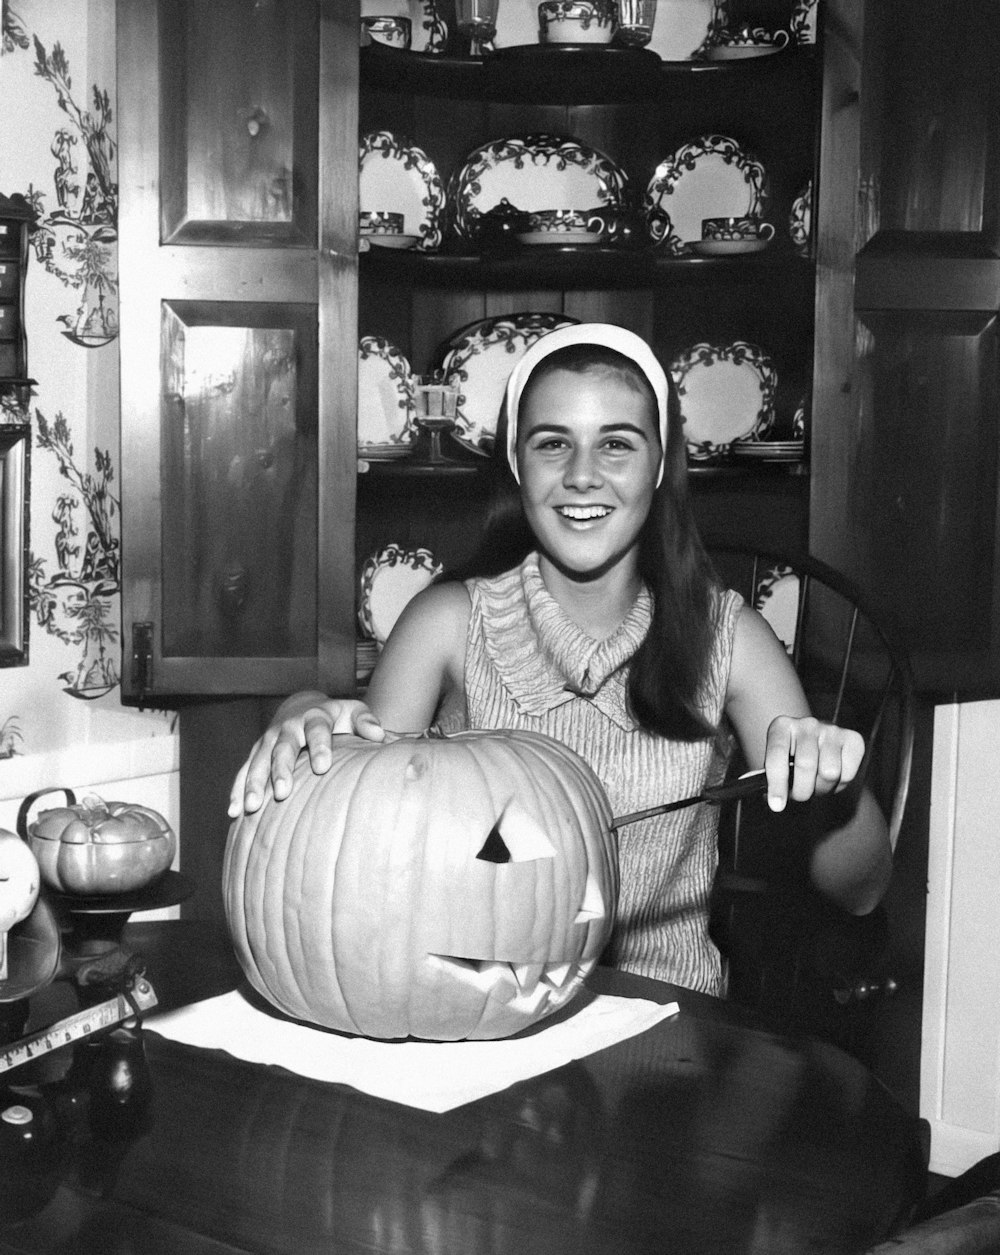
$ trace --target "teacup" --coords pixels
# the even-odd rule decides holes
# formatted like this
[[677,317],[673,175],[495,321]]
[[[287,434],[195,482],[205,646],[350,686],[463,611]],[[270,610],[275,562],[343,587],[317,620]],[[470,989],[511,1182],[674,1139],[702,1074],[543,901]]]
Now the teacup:
[[789,34],[784,28],[773,32],[763,28],[746,25],[736,28],[723,27],[716,30],[710,39],[709,54],[717,56],[754,54],[758,52],[781,50],[789,41]]
[[538,7],[539,37],[541,43],[606,44],[611,42],[616,30],[616,6],[613,0],[542,0]]
[[523,213],[517,226],[519,233],[537,233],[566,234],[586,232],[592,229],[589,223],[589,215],[587,211],[568,209],[549,209]]
[[769,241],[774,237],[775,229],[773,225],[756,217],[719,217],[702,219],[702,241],[748,242]]
[[405,50],[410,49],[412,28],[410,18],[391,15],[373,15],[360,18],[361,23],[362,41],[366,35],[372,41],[394,49]]
[[359,216],[359,230],[362,235],[402,235],[405,221],[403,213],[391,211],[360,211]]

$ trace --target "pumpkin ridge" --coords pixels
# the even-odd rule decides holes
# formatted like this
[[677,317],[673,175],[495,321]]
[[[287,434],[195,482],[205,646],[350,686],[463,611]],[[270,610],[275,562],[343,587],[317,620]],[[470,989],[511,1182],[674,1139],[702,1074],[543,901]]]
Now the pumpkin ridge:
[[[318,1006],[325,1023],[337,1001],[338,984],[332,944],[318,923],[328,914],[336,875],[337,857],[344,836],[337,809],[328,805],[328,796],[343,787],[343,775],[349,775],[350,760],[339,761],[335,756],[330,766],[307,796],[307,804],[302,808],[286,838],[285,872],[282,879],[286,885],[289,867],[294,873],[294,897],[290,900],[287,891],[283,896],[282,926],[286,944],[295,943],[297,960],[286,963],[298,999],[297,1014],[307,1013]],[[328,873],[321,881],[316,874],[315,845],[331,850],[331,858],[321,858],[318,865]],[[300,759],[303,777],[312,770],[306,753]]]

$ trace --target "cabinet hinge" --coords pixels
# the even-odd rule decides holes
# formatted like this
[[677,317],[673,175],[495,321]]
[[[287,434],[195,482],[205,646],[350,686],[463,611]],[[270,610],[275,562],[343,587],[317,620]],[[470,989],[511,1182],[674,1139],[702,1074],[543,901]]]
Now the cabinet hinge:
[[131,686],[141,704],[144,698],[152,692],[153,684],[153,623],[149,621],[132,623],[132,649]]

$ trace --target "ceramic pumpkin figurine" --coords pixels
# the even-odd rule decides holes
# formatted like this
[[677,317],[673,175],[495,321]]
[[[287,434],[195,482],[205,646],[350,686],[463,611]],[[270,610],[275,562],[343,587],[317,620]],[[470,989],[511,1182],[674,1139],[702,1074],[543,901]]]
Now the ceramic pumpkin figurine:
[[327,773],[315,776],[304,753],[296,765],[291,794],[279,803],[269,794],[260,810],[232,822],[222,874],[225,908],[236,954],[251,985],[278,1008],[297,1019],[373,1038],[485,1039],[509,1036],[568,1003],[596,963],[611,933],[618,888],[618,868],[610,805],[596,776],[576,754],[550,738],[528,732],[482,731],[443,737],[406,737],[380,744],[345,735],[334,738],[333,764]]
[[[83,896],[99,896],[137,892],[153,882],[169,868],[177,851],[176,835],[161,814],[133,802],[106,801],[92,794],[79,803],[70,789],[45,789],[29,796],[21,805],[18,820],[19,831],[37,858],[44,884],[60,893]],[[27,822],[32,803],[49,792],[64,792],[69,804],[42,811],[33,822]]]
[[30,849],[16,834],[0,828],[0,982],[8,980],[7,934],[13,926],[26,918],[33,910],[39,894],[40,880],[38,864]]

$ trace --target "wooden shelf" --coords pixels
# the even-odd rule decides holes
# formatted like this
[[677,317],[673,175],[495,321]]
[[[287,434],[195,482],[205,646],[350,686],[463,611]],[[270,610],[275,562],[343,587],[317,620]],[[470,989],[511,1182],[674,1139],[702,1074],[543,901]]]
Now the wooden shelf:
[[448,250],[464,246],[455,240],[439,252],[371,248],[360,256],[361,274],[366,278],[381,278],[404,284],[443,287],[536,288],[541,285],[563,290],[601,288],[650,288],[681,282],[721,281],[730,284],[742,281],[757,284],[762,280],[813,285],[814,264],[781,241],[763,253],[739,257],[673,256],[650,249],[600,245],[566,246],[528,246],[516,244],[498,251],[476,254]]
[[816,52],[813,46],[792,46],[772,56],[736,61],[664,61],[648,49],[535,44],[502,49],[481,58],[393,50],[374,44],[360,50],[361,79],[366,88],[416,95],[488,100],[499,103],[596,105],[649,101],[682,85],[686,91],[698,79],[715,90],[725,83],[745,83],[792,72],[812,74]]

